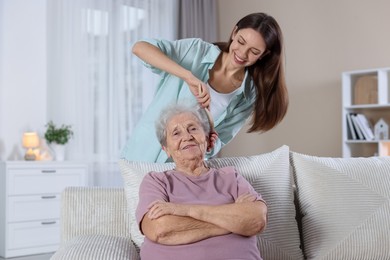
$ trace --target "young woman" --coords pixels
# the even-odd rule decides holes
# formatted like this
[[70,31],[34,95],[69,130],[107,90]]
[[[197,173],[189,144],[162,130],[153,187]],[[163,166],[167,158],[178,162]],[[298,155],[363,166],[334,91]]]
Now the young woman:
[[264,13],[253,13],[242,18],[235,26],[228,42],[212,44],[198,39],[186,39],[171,41],[153,39],[137,42],[133,47],[133,53],[143,60],[148,67],[161,76],[153,101],[139,122],[124,149],[122,155],[126,159],[136,161],[166,162],[168,158],[153,133],[154,123],[163,107],[168,103],[179,100],[188,99],[188,102],[198,102],[202,106],[210,110],[218,137],[213,147],[205,156],[209,158],[217,154],[223,146],[233,139],[251,115],[251,125],[248,132],[265,132],[276,126],[284,117],[287,111],[288,103],[288,95],[285,82],[283,64],[283,45],[281,29],[274,18]]

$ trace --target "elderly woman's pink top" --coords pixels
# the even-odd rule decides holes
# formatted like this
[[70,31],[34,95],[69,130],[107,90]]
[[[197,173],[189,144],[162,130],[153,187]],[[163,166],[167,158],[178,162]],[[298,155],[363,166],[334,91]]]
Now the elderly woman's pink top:
[[[245,179],[238,173],[234,167],[226,167],[218,169],[211,169],[206,173],[198,177],[187,175],[173,170],[164,172],[152,172],[146,175],[140,187],[140,200],[135,214],[139,225],[144,215],[148,210],[148,205],[155,200],[161,200],[174,203],[189,204],[218,205],[232,203],[241,195],[248,193],[256,195],[257,199],[263,201],[261,197]],[[239,259],[252,260],[261,260],[260,252],[257,246],[257,241],[256,236],[249,237],[233,234],[226,235],[209,238],[198,242],[186,245],[168,246],[155,243],[145,237],[144,242],[141,247],[141,260],[170,260],[174,259],[191,260]]]

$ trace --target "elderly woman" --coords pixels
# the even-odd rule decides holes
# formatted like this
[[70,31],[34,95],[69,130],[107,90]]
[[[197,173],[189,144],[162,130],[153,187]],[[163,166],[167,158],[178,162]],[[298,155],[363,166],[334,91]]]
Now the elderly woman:
[[140,200],[135,214],[141,231],[146,236],[141,248],[141,260],[183,259],[188,260],[197,259],[201,260],[210,259],[236,259],[255,260],[262,259],[258,250],[256,235],[263,230],[266,224],[267,206],[260,196],[253,188],[237,171],[234,167],[227,167],[216,169],[208,167],[204,160],[206,151],[212,145],[215,140],[209,140],[210,127],[208,119],[203,108],[196,109],[182,105],[173,105],[162,111],[159,121],[156,124],[156,132],[163,149],[174,162],[176,167],[172,170],[161,172],[151,172],[145,176],[140,187]]

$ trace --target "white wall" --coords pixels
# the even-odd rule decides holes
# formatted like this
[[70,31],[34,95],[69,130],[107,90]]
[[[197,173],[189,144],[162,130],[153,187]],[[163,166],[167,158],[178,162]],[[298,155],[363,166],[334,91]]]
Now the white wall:
[[251,155],[270,151],[284,144],[288,145],[293,150],[298,152],[321,156],[341,156],[342,143],[341,134],[341,72],[360,69],[390,67],[390,35],[389,31],[390,19],[390,1],[382,0],[375,1],[365,0],[314,1],[302,0],[287,1],[283,0],[218,0],[219,16],[220,40],[226,40],[236,22],[245,15],[254,12],[266,12],[276,18],[282,29],[285,41],[287,82],[290,95],[290,104],[288,114],[282,123],[276,128],[264,134],[247,134],[244,128],[236,138],[223,149],[222,156],[229,156]]
[[24,150],[21,145],[21,139],[24,131],[34,131],[43,132],[46,121],[46,0],[2,0],[0,7],[0,81],[0,160],[19,159],[24,154]]

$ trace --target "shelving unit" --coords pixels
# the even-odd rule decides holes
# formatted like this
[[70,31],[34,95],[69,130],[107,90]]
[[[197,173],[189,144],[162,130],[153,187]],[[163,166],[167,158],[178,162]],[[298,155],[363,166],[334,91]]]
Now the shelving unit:
[[[343,157],[359,157],[382,156],[390,156],[390,140],[354,140],[349,136],[348,131],[347,115],[353,113],[359,113],[365,115],[373,126],[382,118],[390,125],[390,67],[388,68],[382,68],[343,72],[342,75],[342,125]],[[362,83],[363,76],[368,84],[362,87]],[[376,86],[372,85],[374,81]]]

